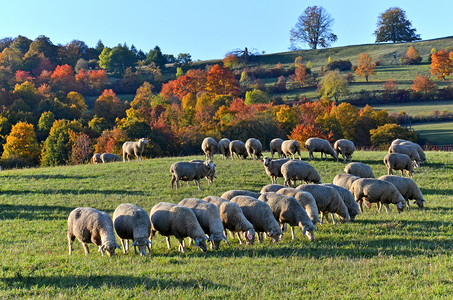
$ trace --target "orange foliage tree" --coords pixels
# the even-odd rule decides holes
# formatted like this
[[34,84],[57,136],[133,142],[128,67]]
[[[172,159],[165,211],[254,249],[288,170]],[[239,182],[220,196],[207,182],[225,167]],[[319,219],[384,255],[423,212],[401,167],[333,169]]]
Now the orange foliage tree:
[[437,75],[437,78],[445,80],[445,77],[450,75],[453,71],[453,51],[447,52],[443,49],[440,50],[432,54],[431,59],[431,74],[433,75]]
[[33,125],[26,122],[19,122],[13,126],[10,133],[6,139],[6,143],[4,146],[4,151],[2,155],[2,159],[18,159],[35,165],[39,163],[40,148],[36,138]]
[[113,126],[116,118],[121,118],[125,117],[125,107],[123,103],[116,95],[111,89],[106,89],[102,94],[96,101],[94,107],[94,112],[97,116],[105,119],[110,126]]
[[367,53],[361,53],[359,58],[357,67],[355,71],[355,73],[366,79],[366,83],[368,80],[369,75],[374,75],[375,73],[375,63],[372,62],[372,60],[371,56]]
[[414,92],[422,94],[424,98],[428,97],[432,95],[436,92],[437,88],[437,86],[435,82],[428,78],[428,76],[417,75],[411,87]]
[[223,67],[219,65],[214,65],[209,71],[207,76],[206,87],[206,91],[211,95],[230,95],[234,96],[238,95],[239,91],[239,87],[234,76],[233,72],[229,68]]
[[207,78],[207,74],[205,70],[190,69],[186,74],[179,77],[175,80],[170,81],[167,83],[162,85],[161,95],[169,99],[172,96],[177,96],[180,100],[189,93],[196,95],[198,92],[205,91],[206,87]]
[[74,71],[72,67],[66,64],[65,65],[57,66],[53,72],[51,76],[52,83],[54,87],[58,90],[62,90],[67,93],[74,90],[75,88],[75,82]]
[[401,58],[402,63],[409,65],[417,64],[421,62],[422,60],[422,58],[417,50],[412,46],[411,45],[408,49],[408,50],[405,55]]

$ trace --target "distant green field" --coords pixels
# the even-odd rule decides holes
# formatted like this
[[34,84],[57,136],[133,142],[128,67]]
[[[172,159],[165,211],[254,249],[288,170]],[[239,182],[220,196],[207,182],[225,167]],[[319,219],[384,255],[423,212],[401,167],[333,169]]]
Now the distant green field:
[[386,109],[390,113],[398,113],[402,111],[411,116],[415,116],[419,114],[430,114],[436,110],[440,112],[445,110],[449,111],[453,111],[453,100],[449,101],[438,101],[426,103],[409,103],[405,104],[385,105],[373,105],[373,108],[378,109]]
[[453,122],[442,122],[438,123],[428,123],[416,124],[412,126],[413,130],[428,144],[437,145],[442,145],[453,144]]

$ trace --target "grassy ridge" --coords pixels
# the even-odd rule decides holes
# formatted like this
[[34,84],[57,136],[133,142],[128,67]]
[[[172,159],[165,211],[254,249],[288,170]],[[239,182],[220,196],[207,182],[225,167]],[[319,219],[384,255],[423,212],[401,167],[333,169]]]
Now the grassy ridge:
[[[204,253],[190,246],[185,254],[178,253],[176,240],[172,239],[172,250],[167,250],[164,238],[159,234],[153,243],[153,255],[148,257],[119,253],[115,258],[101,257],[92,244],[90,256],[84,256],[81,244],[75,241],[73,256],[67,255],[66,222],[70,211],[77,206],[91,206],[111,213],[120,203],[129,202],[139,205],[148,211],[157,203],[163,201],[178,202],[186,197],[203,197],[209,195],[219,195],[229,189],[247,189],[257,191],[270,180],[260,162],[222,160],[216,156],[218,178],[211,187],[202,181],[203,192],[198,191],[194,185],[188,186],[184,183],[179,191],[169,189],[170,176],[168,169],[173,162],[192,159],[196,157],[178,157],[146,160],[142,163],[121,163],[0,171],[0,249],[2,257],[0,272],[0,298],[13,297],[67,298],[72,297],[141,297],[182,298],[205,297],[251,298],[292,297],[329,298],[420,298],[428,294],[434,297],[449,297],[453,286],[452,250],[453,192],[451,185],[453,178],[452,153],[427,152],[428,163],[417,169],[414,178],[421,188],[427,201],[427,211],[416,209],[397,214],[394,205],[390,214],[378,213],[374,207],[358,217],[356,222],[334,226],[330,224],[319,225],[315,243],[309,243],[298,230],[297,240],[292,241],[287,233],[279,244],[271,244],[269,240],[247,248],[232,240],[230,248],[223,244],[220,251]],[[369,163],[377,177],[387,172],[382,162],[384,152],[360,152],[355,153],[354,160]],[[321,175],[323,182],[331,182],[334,176],[344,168],[344,163],[330,160],[312,162]]]

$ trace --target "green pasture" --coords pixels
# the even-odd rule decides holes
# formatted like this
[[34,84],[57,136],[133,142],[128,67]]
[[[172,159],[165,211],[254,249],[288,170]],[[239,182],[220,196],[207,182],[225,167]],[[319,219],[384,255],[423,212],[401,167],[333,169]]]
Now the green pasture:
[[[203,191],[198,191],[195,186],[183,183],[178,191],[170,189],[170,165],[177,161],[187,161],[196,157],[180,157],[149,159],[138,162],[72,166],[0,171],[0,298],[96,298],[146,298],[183,299],[206,298],[251,299],[378,299],[391,299],[450,298],[453,287],[453,164],[453,153],[427,152],[427,163],[416,170],[414,177],[426,199],[426,210],[420,210],[414,204],[412,210],[398,214],[394,205],[391,213],[378,212],[374,206],[357,217],[355,223],[317,225],[316,242],[309,242],[298,230],[294,242],[287,233],[279,243],[273,245],[268,238],[261,244],[245,246],[230,238],[230,247],[222,243],[221,250],[203,253],[197,248],[188,246],[185,255],[177,252],[177,241],[172,237],[172,248],[168,251],[164,238],[159,235],[153,242],[153,254],[146,257],[118,251],[114,258],[104,257],[91,245],[91,253],[85,257],[81,244],[76,240],[72,257],[68,255],[66,232],[68,215],[75,207],[88,206],[107,211],[111,216],[118,205],[125,202],[135,203],[148,211],[160,201],[178,202],[187,197],[204,197],[208,195],[221,195],[225,190],[242,189],[257,191],[270,182],[261,162],[249,160],[225,160],[215,157],[217,177],[213,185],[208,186],[206,180],[202,180]],[[387,174],[382,160],[386,152],[357,151],[352,159],[371,165],[376,176]],[[344,169],[345,163],[332,160],[319,161],[319,153],[313,164],[321,175],[323,182],[332,182],[333,177]],[[303,151],[303,158],[308,159],[308,153]]]
[[437,123],[424,123],[411,125],[413,129],[417,134],[426,144],[439,145],[446,145],[453,144],[453,122],[441,122]]
[[386,109],[390,113],[394,113],[405,112],[410,116],[414,117],[420,114],[423,115],[428,115],[433,114],[434,111],[440,111],[438,112],[447,111],[453,111],[453,100],[451,101],[436,101],[420,103],[393,104],[387,105],[373,105],[373,109]]

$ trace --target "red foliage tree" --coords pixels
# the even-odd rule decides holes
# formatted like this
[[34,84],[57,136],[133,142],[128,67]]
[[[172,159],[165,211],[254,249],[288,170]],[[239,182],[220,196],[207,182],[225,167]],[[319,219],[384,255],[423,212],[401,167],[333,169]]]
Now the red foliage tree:
[[219,65],[214,65],[209,71],[207,77],[206,87],[206,91],[211,95],[230,95],[234,96],[238,95],[239,91],[239,87],[234,76],[233,72],[228,68],[223,67]]
[[57,90],[61,90],[67,93],[74,90],[75,88],[75,82],[74,71],[72,67],[66,64],[65,65],[57,66],[51,76],[52,83],[53,85]]

